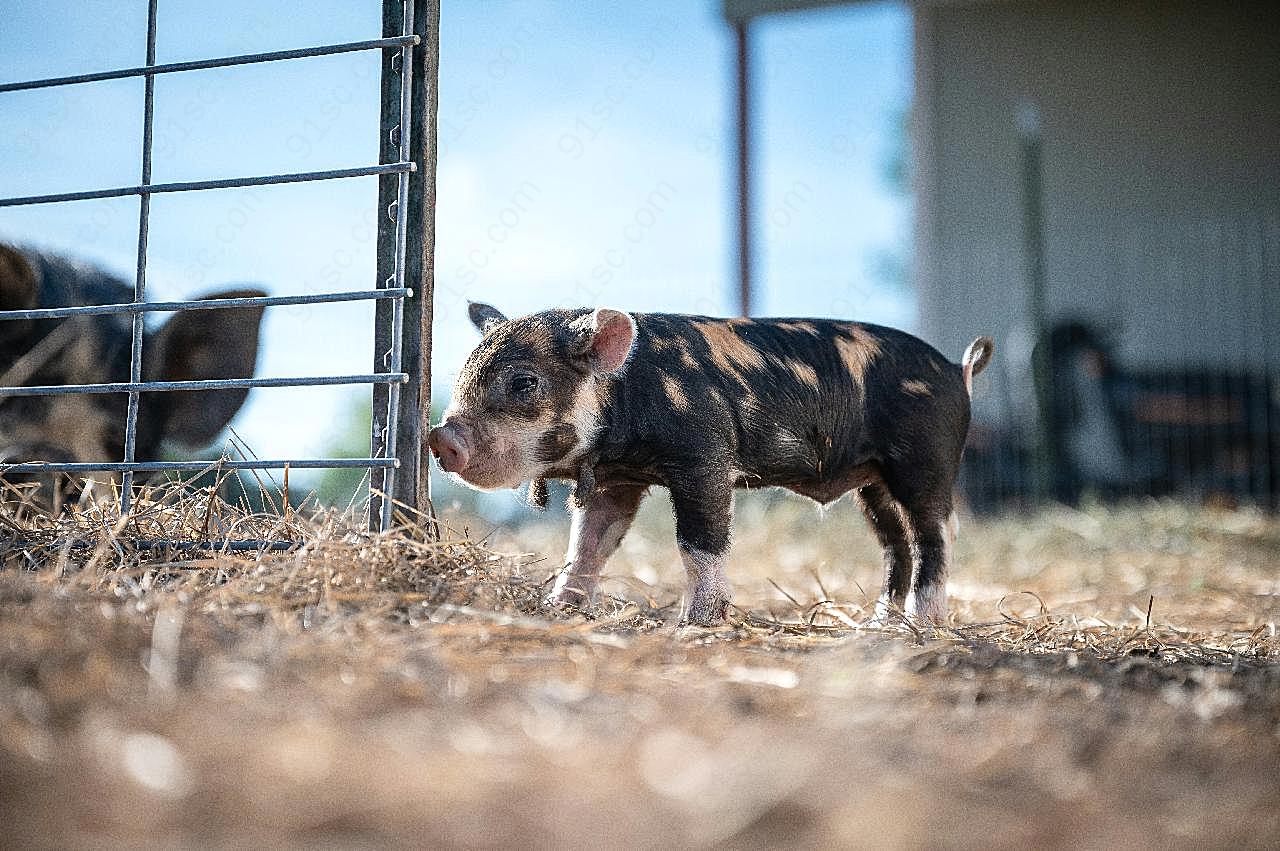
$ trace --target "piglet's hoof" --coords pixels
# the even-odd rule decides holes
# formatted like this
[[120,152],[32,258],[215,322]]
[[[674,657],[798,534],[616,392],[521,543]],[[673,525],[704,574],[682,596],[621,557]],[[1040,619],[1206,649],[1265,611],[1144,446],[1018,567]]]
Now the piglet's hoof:
[[543,598],[542,605],[547,608],[562,610],[568,608],[584,608],[591,604],[594,593],[595,582],[590,577],[575,577],[566,570],[557,576],[552,591]]
[[904,618],[901,605],[890,598],[882,595],[876,602],[873,616],[865,622],[865,626],[873,628],[886,628],[903,625]]
[[947,601],[945,588],[938,584],[908,593],[905,605],[906,616],[918,627],[930,628],[945,627],[947,623]]
[[730,601],[728,597],[721,594],[711,593],[695,593],[684,614],[682,620],[683,624],[708,627],[720,625],[726,621],[728,605]]
[[542,599],[542,605],[546,608],[562,610],[572,608],[582,608],[588,606],[591,601],[591,596],[574,589],[563,589],[565,590],[551,592]]

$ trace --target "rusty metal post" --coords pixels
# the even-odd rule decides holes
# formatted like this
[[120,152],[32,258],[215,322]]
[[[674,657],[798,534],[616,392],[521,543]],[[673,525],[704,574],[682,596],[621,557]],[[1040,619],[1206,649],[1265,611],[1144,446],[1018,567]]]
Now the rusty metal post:
[[1045,246],[1044,199],[1041,128],[1038,115],[1033,105],[1024,103],[1019,109],[1017,120],[1021,156],[1022,234],[1025,252],[1028,296],[1028,313],[1035,340],[1032,363],[1037,413],[1035,444],[1032,459],[1032,493],[1037,502],[1043,503],[1053,498],[1056,490],[1058,448],[1055,443],[1056,435],[1052,420],[1053,378],[1051,363]]
[[736,39],[736,95],[737,173],[737,247],[738,251],[739,305],[740,314],[745,317],[751,315],[752,303],[751,277],[752,269],[751,195],[750,190],[751,169],[750,150],[750,60],[749,19],[744,18],[733,23]]
[[[406,215],[402,265],[404,283],[414,294],[404,299],[401,335],[401,369],[410,379],[399,391],[398,405],[391,405],[388,385],[375,385],[373,396],[372,457],[383,455],[394,429],[393,447],[399,464],[396,472],[380,469],[371,470],[370,528],[384,528],[390,515],[381,495],[390,481],[390,499],[423,512],[429,505],[428,464],[423,452],[423,437],[429,425],[431,392],[431,335],[434,253],[434,232],[440,0],[414,0],[410,24],[422,41],[408,52],[412,63],[410,74],[402,74],[401,53],[388,52],[383,55],[382,72],[380,136],[380,162],[397,162],[403,151],[401,133],[408,132],[407,154],[416,169],[408,175],[407,203],[399,210],[399,184],[394,177],[380,178],[378,205],[377,287],[393,287],[397,268],[397,216]],[[374,371],[388,371],[397,331],[394,301],[380,299],[376,306]],[[405,21],[405,0],[383,0],[383,33],[386,38],[400,35]],[[401,128],[402,79],[410,78],[409,127]],[[386,423],[391,408],[398,408],[394,423]]]

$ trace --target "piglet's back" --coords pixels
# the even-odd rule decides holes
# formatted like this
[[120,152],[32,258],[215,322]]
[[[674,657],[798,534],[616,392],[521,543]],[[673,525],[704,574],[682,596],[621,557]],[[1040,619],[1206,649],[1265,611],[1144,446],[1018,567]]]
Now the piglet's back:
[[931,395],[946,395],[963,388],[960,368],[924,341],[902,331],[877,325],[825,319],[728,319],[676,314],[635,314],[638,330],[636,349],[628,371],[632,383],[657,383],[674,410],[708,411],[719,397],[782,407],[780,415],[795,403],[810,403],[819,396],[827,406],[847,394],[849,403],[862,402],[865,393],[878,394],[882,383],[885,391],[901,392],[903,381],[912,381],[907,391],[928,387]]
[[825,319],[728,319],[672,314],[635,314],[638,330],[635,352],[614,401],[615,440],[665,444],[695,454],[700,451],[733,454],[742,468],[759,468],[763,474],[791,475],[798,464],[807,470],[839,468],[878,454],[868,437],[868,420],[898,417],[920,409],[942,407],[944,417],[968,420],[968,408],[959,366],[911,334],[882,326]]

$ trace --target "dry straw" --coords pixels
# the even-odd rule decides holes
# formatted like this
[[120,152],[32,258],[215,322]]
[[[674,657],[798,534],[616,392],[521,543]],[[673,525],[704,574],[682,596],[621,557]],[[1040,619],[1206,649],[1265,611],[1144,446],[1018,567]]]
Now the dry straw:
[[[238,508],[217,496],[226,483],[220,478],[215,486],[196,488],[172,482],[143,488],[130,517],[120,518],[117,499],[87,499],[55,516],[38,507],[29,488],[8,485],[0,519],[0,542],[4,567],[33,571],[48,581],[118,598],[131,596],[143,610],[164,602],[154,591],[166,590],[184,605],[219,610],[223,616],[261,618],[265,611],[283,625],[307,629],[317,616],[357,618],[368,627],[405,621],[478,622],[522,640],[538,635],[643,633],[670,628],[677,624],[680,600],[674,590],[662,597],[636,583],[626,597],[608,597],[589,611],[549,613],[539,607],[551,570],[538,559],[499,555],[467,532],[401,510],[397,530],[380,534],[367,532],[350,512],[290,506],[274,483],[258,483],[257,502],[270,510],[251,512],[246,498]],[[1151,597],[1142,622],[1122,624],[1051,611],[1030,591],[1000,600],[998,620],[923,629],[895,612],[887,626],[869,626],[870,600],[835,600],[814,572],[815,599],[808,602],[769,579],[791,607],[790,613],[732,608],[728,625],[713,632],[692,629],[693,634],[803,648],[861,633],[897,634],[917,643],[931,642],[1038,656],[1086,655],[1103,662],[1143,656],[1153,662],[1207,665],[1254,666],[1274,661],[1280,650],[1274,626],[1262,625],[1245,634],[1196,631],[1158,622],[1159,601]],[[225,542],[232,540],[276,541],[283,546],[233,553]]]
[[[39,510],[24,488],[11,489],[0,507],[0,815],[16,844],[294,845],[541,845],[563,847],[650,845],[924,845],[969,824],[975,847],[1022,847],[1077,836],[1106,848],[1148,844],[1168,835],[1173,845],[1246,845],[1276,833],[1277,642],[1272,627],[1280,525],[1266,515],[1217,515],[1158,506],[1125,512],[1051,512],[978,522],[959,540],[950,627],[866,626],[874,602],[857,584],[874,582],[879,555],[837,514],[817,530],[804,505],[748,503],[741,513],[737,600],[730,624],[712,630],[678,626],[680,569],[649,569],[675,556],[665,506],[654,502],[611,565],[610,596],[588,612],[545,612],[538,606],[556,561],[494,552],[512,547],[402,511],[397,531],[374,535],[350,513],[284,505],[271,481],[237,507],[206,489],[164,484],[145,491],[123,523],[113,499],[86,500],[57,517]],[[290,541],[287,550],[199,549],[204,539],[253,538]],[[559,535],[531,526],[517,540],[549,552]]]

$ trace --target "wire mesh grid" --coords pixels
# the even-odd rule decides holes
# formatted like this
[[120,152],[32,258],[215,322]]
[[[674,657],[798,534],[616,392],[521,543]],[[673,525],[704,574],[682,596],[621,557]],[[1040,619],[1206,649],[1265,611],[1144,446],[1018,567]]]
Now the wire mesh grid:
[[[419,482],[421,422],[405,423],[401,389],[413,382],[429,384],[429,353],[417,348],[421,340],[429,341],[430,257],[433,240],[431,215],[421,215],[434,177],[435,101],[438,0],[383,0],[383,38],[297,49],[161,64],[156,63],[158,0],[148,0],[146,62],[142,66],[84,74],[0,84],[0,94],[137,77],[144,78],[141,177],[138,185],[0,199],[0,208],[138,195],[140,202],[133,300],[128,303],[0,311],[0,321],[70,319],[81,316],[126,315],[131,318],[130,376],[124,383],[0,386],[0,398],[76,394],[127,394],[122,460],[81,463],[30,460],[0,464],[0,476],[21,473],[121,473],[121,515],[131,512],[135,474],[224,470],[361,468],[380,475],[371,478],[370,523],[373,528],[389,529],[396,500],[417,508],[427,492],[425,479]],[[385,210],[392,229],[379,233],[379,280],[371,290],[295,295],[147,302],[146,283],[151,196],[162,193],[199,191],[366,177],[395,177],[392,200]],[[389,152],[395,161],[340,169],[158,184],[151,181],[154,113],[154,79],[158,75],[332,55],[361,51],[383,51],[381,133],[391,144],[382,146],[384,160]],[[139,399],[142,393],[327,385],[371,385],[375,390],[375,424],[369,457],[167,461],[138,460]],[[144,318],[147,313],[369,301],[378,305],[374,372],[367,374],[173,381],[143,381]],[[406,303],[413,305],[413,374],[404,371]],[[429,408],[418,401],[429,396],[429,387],[416,386],[410,413],[416,420]],[[287,543],[265,541],[203,542],[233,549]],[[410,254],[425,292],[408,287]],[[410,230],[408,212],[418,211],[419,226]],[[402,467],[409,481],[396,482]],[[379,205],[390,187],[383,184]]]
[[[1101,241],[1079,277],[1059,276],[1058,307],[1039,342],[1012,311],[1005,328],[992,329],[1004,345],[1001,360],[981,381],[961,482],[968,501],[976,509],[993,511],[1049,499],[1070,504],[1089,499],[1108,501],[1168,497],[1218,504],[1280,509],[1280,350],[1276,344],[1276,321],[1280,314],[1280,208],[1263,206],[1225,212],[1182,211],[1162,216],[1099,210],[1094,214],[1110,237]],[[1011,255],[991,265],[999,251],[984,246],[955,258],[955,275],[976,280],[1014,280],[1022,259]],[[1038,493],[1036,450],[1044,451],[1048,474]],[[1047,381],[1039,385],[1033,362],[1038,350],[1045,355]],[[1065,284],[1080,288],[1087,296],[1064,292]]]

